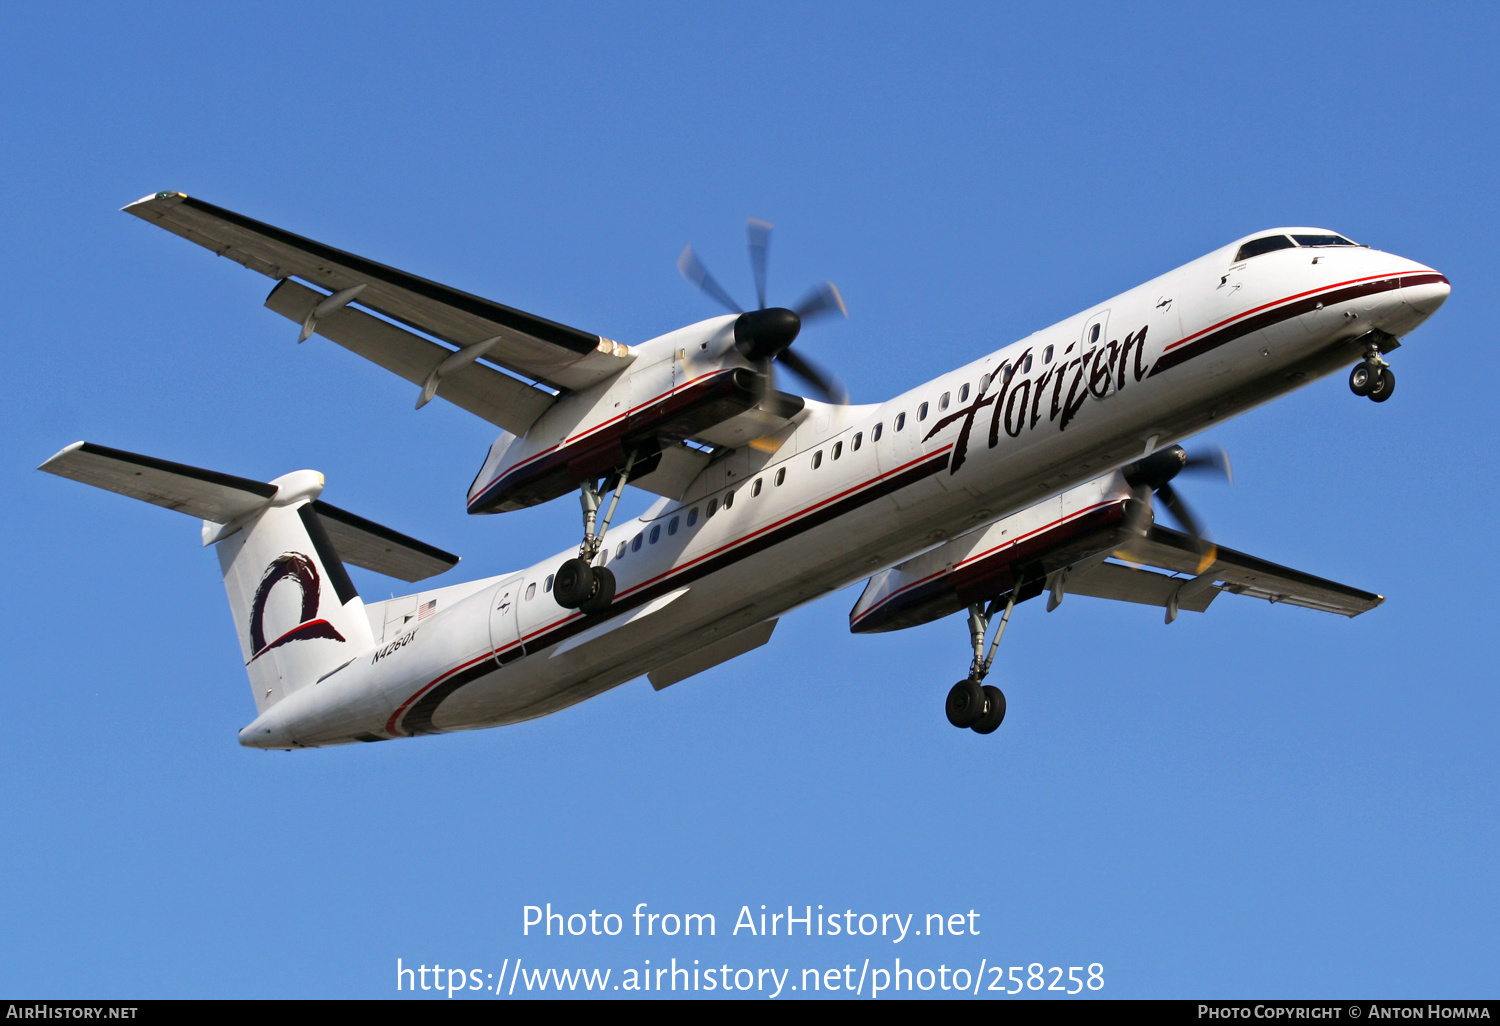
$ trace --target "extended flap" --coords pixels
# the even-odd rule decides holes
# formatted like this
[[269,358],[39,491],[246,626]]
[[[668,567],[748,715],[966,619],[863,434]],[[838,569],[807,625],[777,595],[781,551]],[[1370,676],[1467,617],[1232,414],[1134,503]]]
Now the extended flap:
[[766,644],[769,640],[778,621],[773,619],[753,626],[697,650],[650,671],[647,676],[653,688],[658,691]]
[[[345,306],[316,320],[317,333],[409,381],[420,388],[456,351],[421,337],[367,313]],[[434,394],[514,434],[523,436],[535,420],[554,402],[554,396],[476,360],[440,377]],[[328,298],[322,293],[285,279],[266,297],[266,307],[300,324],[321,300]]]

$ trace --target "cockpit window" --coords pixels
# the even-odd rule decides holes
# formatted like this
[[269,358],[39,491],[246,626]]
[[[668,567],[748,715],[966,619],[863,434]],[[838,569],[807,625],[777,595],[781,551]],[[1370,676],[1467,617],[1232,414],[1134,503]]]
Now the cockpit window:
[[1235,258],[1235,262],[1243,261],[1247,259],[1275,251],[1295,247],[1291,239],[1284,235],[1273,235],[1252,240],[1242,245]]
[[1317,234],[1315,235],[1297,235],[1291,236],[1300,247],[1311,247],[1356,246],[1353,242],[1339,235],[1333,234]]

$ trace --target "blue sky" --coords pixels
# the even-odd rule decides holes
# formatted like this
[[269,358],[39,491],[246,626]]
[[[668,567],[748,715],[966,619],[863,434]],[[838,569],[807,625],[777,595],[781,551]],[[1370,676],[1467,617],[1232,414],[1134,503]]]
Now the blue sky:
[[[0,102],[7,323],[3,527],[17,608],[3,622],[7,737],[0,749],[0,992],[39,996],[393,996],[395,961],[498,972],[502,962],[623,969],[671,960],[788,967],[1103,964],[1107,996],[1495,996],[1498,708],[1492,650],[1496,425],[1493,413],[1497,15],[1490,5],[825,5],[8,5],[0,9],[8,83]],[[327,499],[465,556],[453,579],[502,572],[577,540],[572,501],[496,517],[466,517],[462,498],[494,429],[441,402],[414,413],[411,387],[262,309],[270,282],[116,211],[157,189],[177,189],[335,245],[628,343],[717,312],[672,266],[688,240],[734,293],[750,296],[743,218],[775,221],[770,294],[784,302],[821,277],[841,285],[852,317],[808,330],[803,350],[841,373],[857,402],[879,400],[1247,233],[1277,224],[1322,225],[1445,271],[1453,298],[1392,357],[1401,388],[1390,404],[1359,402],[1333,377],[1221,426],[1208,437],[1234,454],[1236,485],[1193,484],[1189,493],[1223,543],[1390,597],[1357,621],[1227,597],[1166,627],[1157,611],[1073,597],[1051,615],[1033,602],[1018,609],[997,664],[1010,715],[989,739],[947,726],[940,701],[968,661],[961,619],[869,638],[846,631],[855,588],[788,615],[770,646],[656,695],[640,680],[559,715],[501,730],[297,754],[246,751],[234,739],[254,713],[215,563],[186,518],[35,472],[38,462],[78,438],[262,479],[307,466],[327,473]],[[979,936],[887,940],[725,937],[742,904],[885,913],[981,912]],[[714,940],[522,937],[523,905],[715,913]],[[367,598],[400,584],[358,572]]]

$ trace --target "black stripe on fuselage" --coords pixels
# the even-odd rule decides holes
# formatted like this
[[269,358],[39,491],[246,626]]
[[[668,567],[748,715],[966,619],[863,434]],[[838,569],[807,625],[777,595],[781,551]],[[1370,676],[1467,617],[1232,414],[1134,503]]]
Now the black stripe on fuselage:
[[1436,273],[1421,273],[1390,276],[1304,297],[1282,306],[1253,315],[1163,354],[1151,369],[1148,378],[1244,336],[1325,306],[1349,301],[1378,293],[1415,285],[1445,282],[1444,276]]
[[[753,538],[674,573],[670,573],[615,601],[607,614],[591,615],[564,623],[523,645],[517,644],[494,655],[501,666],[525,656],[526,650],[539,651],[688,584],[694,582],[946,469],[951,453],[945,450],[908,469]],[[444,700],[465,685],[491,673],[495,668],[487,658],[440,682],[415,701],[400,721],[400,728],[409,735],[441,732],[432,726],[432,718]]]

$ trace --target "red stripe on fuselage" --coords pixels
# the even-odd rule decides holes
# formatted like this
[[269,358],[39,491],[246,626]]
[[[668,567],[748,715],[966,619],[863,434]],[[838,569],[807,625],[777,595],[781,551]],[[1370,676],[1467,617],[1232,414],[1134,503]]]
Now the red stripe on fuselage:
[[[880,484],[928,461],[942,461],[952,449],[951,443],[888,471],[869,479],[732,541],[620,593],[615,602],[640,594],[643,590],[684,574],[705,561],[752,542],[770,532],[811,516],[833,503]],[[413,704],[434,688],[455,675],[491,658],[503,663],[503,656],[536,640],[583,619],[584,614],[574,612],[559,621],[555,621],[513,642],[444,672],[412,694],[388,719],[386,731],[394,736],[409,736],[399,729],[398,724]]]
[[[1266,303],[1252,309],[1241,312],[1165,347],[1163,352],[1168,352],[1234,322],[1279,305],[1291,302],[1317,294],[1364,282],[1385,279],[1400,279],[1404,277],[1415,277],[1437,280],[1447,283],[1447,279],[1442,275],[1435,272],[1427,273],[1414,273],[1388,272],[1349,280],[1335,284],[1323,286]],[[1425,280],[1414,284],[1432,283]]]

